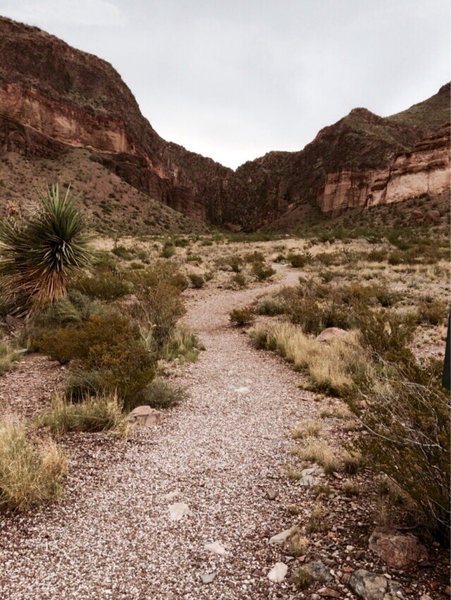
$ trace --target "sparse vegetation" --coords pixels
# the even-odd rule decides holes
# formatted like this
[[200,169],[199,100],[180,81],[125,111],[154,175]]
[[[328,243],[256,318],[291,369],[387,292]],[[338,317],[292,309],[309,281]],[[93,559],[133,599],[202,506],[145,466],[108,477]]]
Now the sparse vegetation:
[[242,327],[250,325],[254,322],[255,318],[254,312],[252,307],[245,307],[241,308],[233,309],[230,313],[230,320],[234,325],[238,327]]

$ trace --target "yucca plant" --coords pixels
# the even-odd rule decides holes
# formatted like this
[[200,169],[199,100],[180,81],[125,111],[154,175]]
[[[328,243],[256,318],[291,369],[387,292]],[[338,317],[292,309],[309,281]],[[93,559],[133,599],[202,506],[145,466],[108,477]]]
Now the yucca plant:
[[70,187],[62,197],[57,184],[48,188],[45,195],[39,194],[39,207],[33,215],[16,220],[5,220],[0,226],[0,280],[2,295],[8,300],[15,300],[16,304],[28,312],[49,302],[53,302],[66,294],[67,277],[70,272],[88,266],[90,255],[87,246],[84,220],[69,198]]

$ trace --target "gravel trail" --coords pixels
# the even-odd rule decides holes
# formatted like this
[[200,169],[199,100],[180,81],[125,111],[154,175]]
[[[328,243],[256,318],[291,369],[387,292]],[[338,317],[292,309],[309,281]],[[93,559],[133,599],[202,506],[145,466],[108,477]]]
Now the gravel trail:
[[[250,600],[296,597],[288,581],[273,584],[266,576],[274,563],[285,558],[280,548],[269,545],[267,539],[293,523],[284,507],[300,495],[296,482],[281,474],[290,447],[289,428],[317,410],[308,393],[297,388],[298,376],[276,357],[252,348],[246,335],[228,325],[229,309],[249,303],[263,290],[277,287],[273,285],[242,291],[198,291],[189,293],[185,320],[196,332],[206,348],[196,363],[183,367],[177,382],[187,387],[189,398],[166,416],[163,424],[149,433],[141,432],[127,442],[105,442],[105,436],[72,436],[68,443],[74,458],[66,496],[59,505],[46,507],[27,515],[0,518],[0,599],[17,600],[97,600],[110,599],[145,600],[205,599]],[[185,503],[191,512],[178,522],[170,520],[168,505],[178,502]],[[225,556],[208,552],[203,546],[217,541],[227,549]],[[279,493],[274,501],[267,497],[272,488]],[[203,583],[202,576],[207,574],[212,583]],[[287,271],[292,280],[299,274]]]

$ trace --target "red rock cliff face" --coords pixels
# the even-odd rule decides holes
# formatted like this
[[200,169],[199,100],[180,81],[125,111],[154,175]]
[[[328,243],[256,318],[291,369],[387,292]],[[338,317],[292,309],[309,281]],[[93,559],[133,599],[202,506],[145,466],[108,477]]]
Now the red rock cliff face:
[[60,40],[38,29],[0,18],[0,130],[1,134],[0,147],[5,151],[19,151],[29,155],[52,156],[64,146],[81,147],[91,150],[94,157],[134,186],[176,209],[203,220],[214,217],[218,191],[230,170],[209,159],[189,152],[175,144],[169,144],[160,137],[141,114],[135,99],[116,71],[106,62],[71,47]]
[[415,145],[411,151],[400,153],[383,169],[343,169],[337,172],[327,174],[324,186],[315,200],[323,213],[335,213],[351,207],[367,207],[398,202],[424,194],[435,196],[450,190],[450,125],[447,124]]
[[382,118],[363,108],[356,109],[335,124],[321,130],[313,141],[299,152],[273,152],[239,167],[235,172],[211,160],[162,139],[141,114],[135,99],[116,71],[105,61],[75,49],[41,30],[0,17],[0,151],[47,158],[57,161],[66,148],[80,147],[89,150],[91,158],[151,197],[195,218],[215,224],[231,223],[248,230],[266,226],[283,217],[288,226],[297,226],[285,215],[319,211],[330,215],[352,207],[394,202],[423,193],[434,194],[449,190],[449,128],[438,128],[449,116],[449,83],[430,99],[390,118]]

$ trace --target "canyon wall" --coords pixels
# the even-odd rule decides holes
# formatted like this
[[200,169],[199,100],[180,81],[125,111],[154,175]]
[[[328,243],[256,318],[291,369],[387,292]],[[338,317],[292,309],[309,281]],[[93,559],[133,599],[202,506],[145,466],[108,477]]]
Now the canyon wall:
[[[242,165],[235,172],[207,158],[161,138],[143,116],[133,95],[113,67],[101,59],[73,48],[61,40],[38,29],[0,17],[0,153],[20,153],[32,162],[35,157],[50,159],[57,167],[70,149],[81,148],[90,153],[90,159],[153,199],[200,221],[249,230],[265,227],[287,215],[314,215],[316,211],[332,215],[349,208],[392,203],[423,194],[435,195],[449,189],[449,127],[439,127],[449,118],[450,86],[445,84],[433,97],[393,117],[382,118],[363,108],[355,109],[337,123],[322,129],[311,143],[298,152],[273,152]],[[296,222],[285,219],[286,226],[297,226]]]

